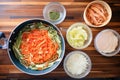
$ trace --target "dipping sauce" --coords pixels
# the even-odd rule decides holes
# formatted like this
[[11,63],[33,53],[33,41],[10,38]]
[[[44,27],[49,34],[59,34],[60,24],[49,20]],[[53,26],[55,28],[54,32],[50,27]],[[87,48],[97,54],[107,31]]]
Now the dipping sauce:
[[76,24],[72,25],[72,28],[68,30],[67,37],[68,43],[73,46],[76,47],[80,47],[84,46],[85,42],[88,38],[88,34],[86,30],[84,29],[84,25],[82,25],[79,23],[74,23]]

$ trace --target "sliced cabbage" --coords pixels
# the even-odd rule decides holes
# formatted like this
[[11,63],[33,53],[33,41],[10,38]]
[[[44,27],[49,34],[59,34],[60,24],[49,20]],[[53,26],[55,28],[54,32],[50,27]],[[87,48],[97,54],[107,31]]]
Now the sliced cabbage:
[[68,41],[72,46],[79,47],[83,46],[85,42],[88,38],[88,36],[86,30],[82,27],[84,26],[77,26],[73,28],[69,31],[67,37],[68,35]]

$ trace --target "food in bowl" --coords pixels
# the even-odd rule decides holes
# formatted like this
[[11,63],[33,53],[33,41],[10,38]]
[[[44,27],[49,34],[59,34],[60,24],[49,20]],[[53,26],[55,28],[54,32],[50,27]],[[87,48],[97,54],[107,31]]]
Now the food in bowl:
[[58,20],[60,17],[60,13],[57,11],[53,11],[49,12],[49,18],[52,20]]
[[74,46],[79,47],[83,46],[85,42],[88,38],[88,35],[85,29],[83,29],[83,26],[77,26],[79,27],[75,27],[68,32],[68,37],[69,35],[68,39],[71,45],[72,44]]
[[110,20],[112,15],[112,13],[111,8],[109,6],[106,2],[102,1],[92,1],[92,2],[88,4],[84,12],[84,19],[86,23],[87,24],[92,27],[102,27],[106,25],[106,23],[107,25]]
[[[118,39],[114,34],[114,33],[110,31],[105,31],[107,32],[102,32],[96,40],[97,42],[96,46],[97,46],[99,50],[105,53],[109,53],[115,50],[118,45]],[[104,45],[104,46],[103,47],[103,45]]]
[[91,68],[91,63],[90,59],[84,52],[80,51],[73,51],[69,53],[66,57],[64,61],[64,67],[65,71],[70,77],[77,78],[83,78],[84,77],[90,72]]
[[16,57],[20,62],[23,65],[27,68],[31,69],[32,70],[43,70],[47,68],[52,66],[56,60],[60,57],[61,51],[61,42],[60,37],[55,29],[51,26],[41,22],[35,22],[28,24],[21,30],[16,38],[16,42],[15,40],[13,47],[12,45],[12,48]]
[[44,18],[45,19],[49,21],[54,24],[58,24],[62,22],[63,22],[64,18],[65,20],[66,14],[66,9],[65,8],[61,3],[57,2],[51,2],[45,6],[43,10],[43,14]]
[[81,49],[87,47],[90,43],[92,39],[92,33],[89,27],[88,28],[85,24],[81,23],[76,23],[72,25],[71,25],[67,31],[67,34],[66,35],[68,43],[74,48],[79,49]]
[[76,53],[75,54],[70,56],[66,62],[66,67],[71,74],[78,75],[84,72],[87,68],[88,63],[86,57],[80,54]]
[[119,43],[120,39],[119,41],[119,35],[116,31],[109,29],[107,29],[102,31],[96,36],[95,41],[95,46],[100,53],[103,53],[101,54],[108,56],[106,55],[111,56],[113,56],[110,54],[114,54],[114,56],[117,52],[118,54],[119,48],[120,44],[119,46],[120,42]]
[[102,4],[96,3],[95,3],[91,4],[91,5],[87,10],[87,14],[86,15],[89,22],[94,25],[98,26],[105,22],[108,18],[108,13],[104,6],[100,5]]

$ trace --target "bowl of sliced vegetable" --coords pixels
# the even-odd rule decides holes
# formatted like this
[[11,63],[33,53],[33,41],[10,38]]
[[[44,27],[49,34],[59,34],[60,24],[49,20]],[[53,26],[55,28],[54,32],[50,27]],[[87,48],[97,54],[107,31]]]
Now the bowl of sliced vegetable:
[[2,46],[1,44],[0,48],[4,49],[7,48],[8,53],[9,57],[12,62],[18,69],[27,74],[32,75],[43,75],[49,73],[55,69],[57,68],[57,67],[60,63],[61,62],[64,55],[65,48],[65,44],[64,39],[60,31],[56,26],[49,22],[41,19],[30,19],[32,20],[28,20],[21,23],[12,31],[8,40],[5,37],[4,33],[0,32],[0,38],[3,38],[5,40],[5,44]]
[[67,53],[69,54],[65,57],[63,66],[66,73],[68,75],[73,78],[79,79],[82,78],[86,77],[90,72],[92,67],[91,59],[90,58],[85,52],[79,51],[73,51],[69,53]]
[[68,44],[72,47],[76,49],[83,49],[89,46],[92,40],[92,32],[90,28],[85,24],[83,23],[78,22],[73,24],[68,28],[67,32],[66,37]]
[[102,27],[106,25],[110,22],[112,15],[112,11],[109,5],[109,4],[104,1],[100,0],[97,0],[90,2],[87,6],[84,11],[83,17],[86,24],[92,27]]

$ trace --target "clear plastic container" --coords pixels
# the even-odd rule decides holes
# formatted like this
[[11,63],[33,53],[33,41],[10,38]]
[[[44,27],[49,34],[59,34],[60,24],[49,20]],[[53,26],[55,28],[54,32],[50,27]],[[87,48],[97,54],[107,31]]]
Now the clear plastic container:
[[[54,24],[59,24],[60,23],[65,19],[66,15],[66,10],[63,5],[58,2],[51,2],[45,6],[43,10],[43,13],[44,19],[49,21]],[[55,20],[52,20],[50,17],[50,12],[54,12],[59,14],[59,18]]]

